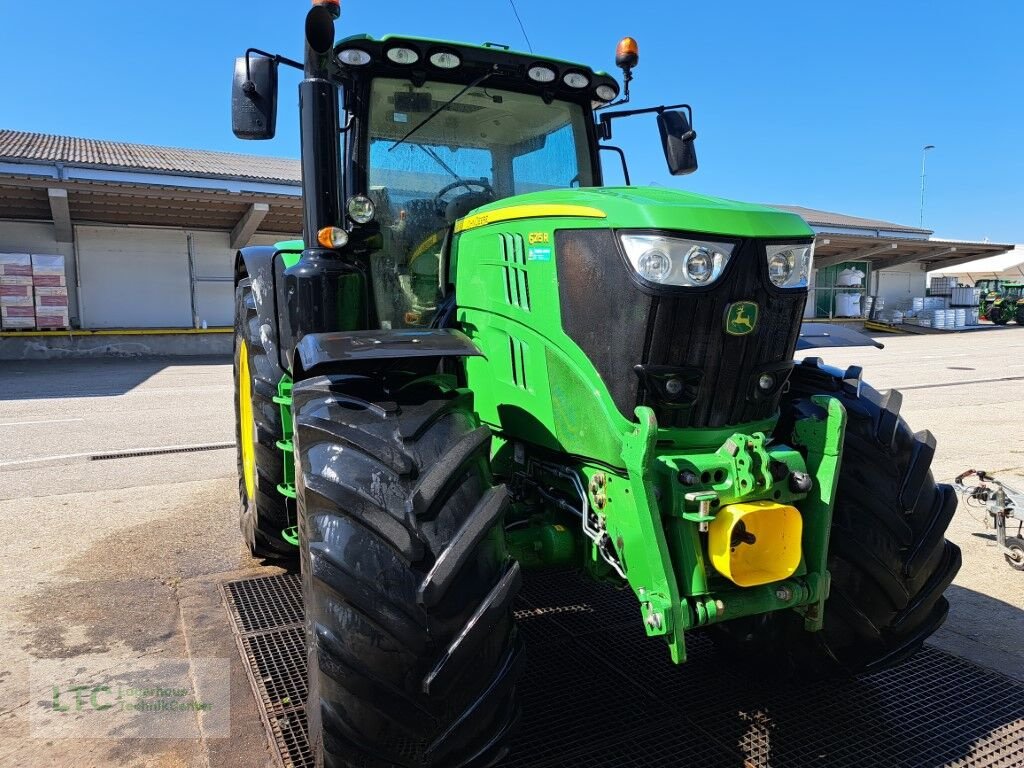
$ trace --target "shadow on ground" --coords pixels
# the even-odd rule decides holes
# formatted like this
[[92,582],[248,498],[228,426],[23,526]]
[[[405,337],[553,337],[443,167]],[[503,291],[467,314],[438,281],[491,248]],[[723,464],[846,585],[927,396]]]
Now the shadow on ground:
[[[92,358],[88,359],[9,361],[0,361],[0,400],[59,399],[118,396],[133,390],[164,369],[175,366],[230,365],[230,357],[218,356],[168,357],[129,359]],[[84,386],[77,385],[78,381],[89,382]]]

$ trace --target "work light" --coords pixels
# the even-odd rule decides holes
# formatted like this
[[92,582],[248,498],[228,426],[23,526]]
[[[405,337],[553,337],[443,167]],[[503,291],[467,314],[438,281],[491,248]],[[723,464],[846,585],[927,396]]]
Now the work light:
[[429,61],[435,66],[442,69],[453,69],[458,67],[461,63],[461,58],[453,52],[434,52],[429,57]]
[[343,64],[351,66],[362,66],[370,63],[371,59],[370,54],[363,50],[351,48],[353,49],[345,49],[339,52],[337,56],[338,60]]
[[768,245],[766,249],[769,278],[774,285],[781,288],[800,288],[808,286],[813,253],[813,243],[783,244]]
[[389,60],[395,63],[403,65],[408,65],[416,63],[419,59],[419,54],[413,49],[405,47],[394,47],[387,50],[386,55]]
[[701,287],[712,284],[722,275],[735,246],[728,243],[718,243],[657,235],[637,234],[622,234],[620,237],[626,257],[637,274],[646,281],[670,286],[691,287]]
[[532,80],[542,83],[548,83],[554,81],[556,77],[556,72],[552,69],[545,66],[538,65],[530,68],[527,73],[528,77]]
[[586,88],[589,84],[589,78],[584,74],[580,72],[571,72],[566,73],[562,78],[564,83],[571,88],[578,89]]
[[350,218],[357,224],[365,224],[370,222],[374,218],[375,212],[375,207],[371,199],[363,195],[355,195],[348,200],[347,207],[347,211]]

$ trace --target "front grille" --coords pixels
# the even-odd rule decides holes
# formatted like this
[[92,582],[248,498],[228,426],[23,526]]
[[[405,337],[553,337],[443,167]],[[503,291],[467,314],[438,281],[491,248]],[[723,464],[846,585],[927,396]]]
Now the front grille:
[[[662,426],[689,427],[719,427],[759,420],[774,415],[795,348],[807,292],[782,292],[771,286],[767,274],[764,244],[755,240],[740,241],[723,276],[711,288],[649,295],[635,283],[620,253],[615,234],[612,230],[560,230],[555,234],[562,326],[593,362],[621,413],[632,420],[636,404],[652,405]],[[686,369],[701,377],[688,407],[673,405],[640,381],[633,368],[638,365]],[[725,333],[725,316],[730,304],[739,301],[755,301],[760,309],[755,331],[743,337]],[[770,370],[778,382],[770,397],[757,397],[757,377]]]

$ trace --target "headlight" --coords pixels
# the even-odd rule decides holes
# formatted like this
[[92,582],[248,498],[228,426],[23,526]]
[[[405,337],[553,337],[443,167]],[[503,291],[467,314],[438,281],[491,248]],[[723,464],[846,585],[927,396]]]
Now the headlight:
[[776,286],[782,288],[799,288],[808,286],[813,254],[813,243],[796,245],[788,244],[767,245],[767,261],[770,280]]
[[638,275],[650,282],[673,286],[699,287],[711,284],[721,276],[734,248],[733,244],[709,242],[653,235],[623,234],[621,239],[627,258]]

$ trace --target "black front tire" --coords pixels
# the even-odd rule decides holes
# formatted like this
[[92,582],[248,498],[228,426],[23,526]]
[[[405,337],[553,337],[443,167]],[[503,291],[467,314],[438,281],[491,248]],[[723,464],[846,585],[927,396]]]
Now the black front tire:
[[1007,325],[1012,318],[1011,313],[1004,307],[1000,305],[992,305],[987,312],[987,317],[993,324],[1000,325]]
[[[235,288],[234,397],[240,508],[239,520],[242,537],[250,553],[255,557],[267,559],[288,559],[297,556],[297,548],[283,539],[281,534],[284,529],[295,524],[294,504],[276,489],[284,480],[283,453],[276,445],[283,435],[279,405],[272,401],[284,372],[278,362],[273,330],[261,329],[250,277],[239,281]],[[243,345],[246,350],[251,392],[250,400],[255,433],[255,493],[251,499],[244,480],[240,398],[240,356]]]
[[867,386],[843,381],[844,375],[812,358],[795,367],[776,437],[788,442],[795,419],[824,412],[809,400],[816,393],[838,398],[847,410],[848,420],[832,525],[828,565],[831,575],[831,593],[825,604],[823,631],[812,633],[803,630],[803,618],[794,611],[783,611],[716,625],[714,635],[721,648],[739,658],[771,659],[772,668],[801,677],[847,676],[878,671],[908,659],[945,620],[949,606],[943,594],[961,566],[961,550],[943,537],[958,504],[952,486],[934,483],[930,468],[936,443],[928,431],[913,433],[899,414],[902,397],[894,389],[883,395]]
[[520,584],[519,566],[506,554],[502,524],[509,498],[504,486],[493,486],[489,469],[490,432],[473,415],[469,396],[427,385],[391,391],[381,384],[362,377],[336,376],[300,381],[293,390],[296,417],[297,485],[309,684],[308,715],[310,738],[320,765],[348,768],[474,768],[493,765],[505,755],[507,738],[519,714],[514,691],[522,657],[512,618],[512,603]]

